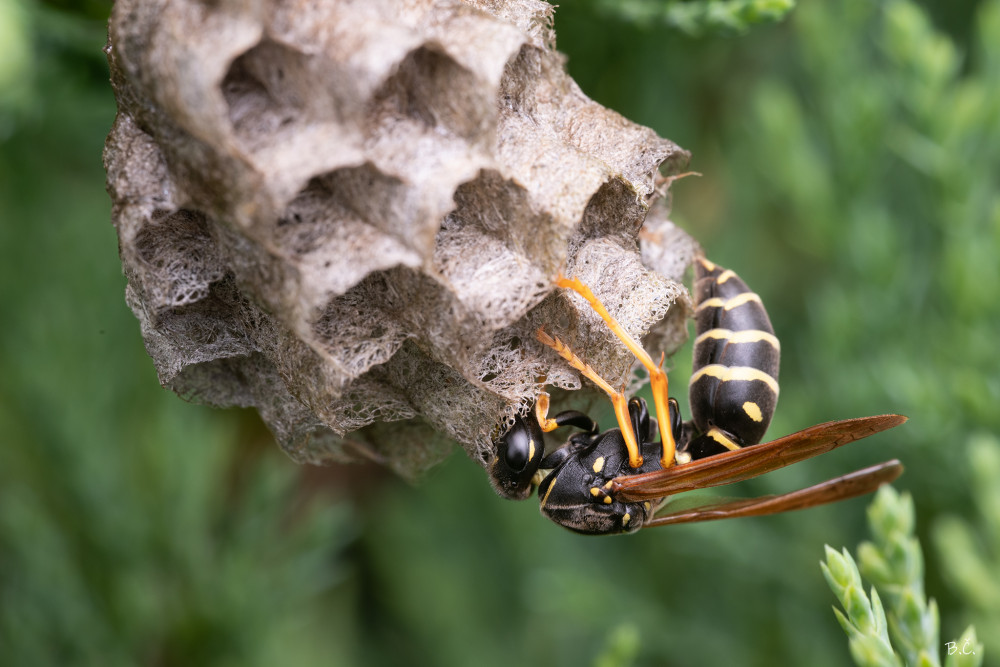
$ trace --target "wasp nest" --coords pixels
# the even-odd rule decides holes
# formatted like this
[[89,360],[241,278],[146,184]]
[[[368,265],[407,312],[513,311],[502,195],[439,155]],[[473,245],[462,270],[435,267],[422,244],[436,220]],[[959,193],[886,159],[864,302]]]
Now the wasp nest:
[[107,142],[105,160],[127,286],[126,293],[163,384],[186,398],[221,406],[254,406],[295,461],[317,463],[368,456],[411,475],[440,460],[456,440],[480,463],[490,459],[493,438],[531,403],[544,382],[567,390],[581,387],[578,375],[534,337],[541,324],[564,340],[614,384],[627,380],[633,360],[581,300],[556,291],[551,281],[560,269],[589,283],[628,330],[639,336],[654,330],[668,351],[683,341],[686,295],[678,280],[694,252],[693,242],[670,224],[654,184],[660,165],[669,176],[688,159],[676,145],[586,98],[565,71],[563,58],[553,49],[552,6],[537,0],[341,0],[240,2],[236,0],[119,0],[114,6],[107,49],[119,111]]

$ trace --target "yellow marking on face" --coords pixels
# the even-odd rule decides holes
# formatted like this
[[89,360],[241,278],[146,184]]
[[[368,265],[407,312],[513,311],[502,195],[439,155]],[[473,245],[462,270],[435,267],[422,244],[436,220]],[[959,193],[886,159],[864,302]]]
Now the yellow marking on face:
[[773,377],[756,368],[741,366],[728,367],[717,364],[711,364],[703,367],[691,376],[688,386],[693,386],[701,377],[708,376],[717,378],[724,382],[732,380],[739,381],[756,381],[765,382],[777,397],[779,390],[778,383]]
[[710,272],[714,271],[716,269],[716,265],[712,262],[703,257],[699,256],[697,260],[704,268]]
[[766,342],[776,350],[780,352],[780,342],[777,337],[768,332],[760,330],[750,330],[734,331],[722,328],[715,328],[704,332],[697,337],[695,341],[695,345],[709,339],[724,340],[730,343],[738,344],[739,343]]
[[558,477],[554,477],[540,503],[540,507],[544,507],[546,504],[550,494],[555,487]]
[[611,497],[609,496],[605,496],[603,502],[606,504],[610,504],[613,502]]
[[625,527],[629,523],[630,519],[630,515],[631,514],[627,513],[623,515],[622,520],[622,526]]
[[605,461],[605,457],[599,456],[595,461],[592,467],[594,473],[600,473],[604,466]]
[[530,461],[534,459],[535,455],[535,444],[533,438],[529,438],[529,456],[528,460]]
[[696,312],[700,312],[702,309],[713,307],[713,308],[720,307],[727,312],[749,302],[755,302],[763,305],[760,296],[753,292],[748,291],[727,299],[723,299],[720,297],[714,297],[701,302],[696,308]]
[[761,422],[763,419],[762,413],[759,405],[751,401],[746,401],[742,406],[745,413],[755,422]]
[[729,438],[723,433],[716,428],[712,427],[706,435],[707,435],[720,444],[730,450],[735,450],[740,449],[740,446]]
[[606,489],[610,489],[613,483],[613,480],[609,480],[604,484],[604,488]]
[[735,273],[732,270],[726,269],[716,280],[718,284],[722,284],[731,278],[737,277]]
[[597,487],[592,487],[590,490],[592,496],[597,497],[600,493],[600,489]]

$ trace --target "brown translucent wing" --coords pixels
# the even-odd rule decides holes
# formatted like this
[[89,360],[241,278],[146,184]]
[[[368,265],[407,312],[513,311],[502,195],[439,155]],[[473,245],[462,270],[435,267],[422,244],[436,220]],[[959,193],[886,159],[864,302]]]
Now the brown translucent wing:
[[667,469],[616,478],[611,491],[614,497],[627,502],[658,499],[686,491],[734,483],[761,475],[827,452],[846,444],[902,424],[907,418],[900,415],[891,414],[829,422],[814,426],[770,442],[723,453]]
[[880,485],[893,481],[902,473],[903,467],[898,460],[892,460],[790,493],[749,499],[709,502],[703,505],[670,512],[657,516],[645,523],[645,527],[753,516],[760,516],[789,511],[809,508],[866,494],[876,490]]

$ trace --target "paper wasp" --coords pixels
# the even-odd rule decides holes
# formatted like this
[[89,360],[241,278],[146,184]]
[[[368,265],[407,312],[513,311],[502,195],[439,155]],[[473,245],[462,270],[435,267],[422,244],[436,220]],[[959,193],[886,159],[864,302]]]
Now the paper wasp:
[[[601,432],[595,422],[582,412],[567,411],[548,418],[548,395],[539,394],[534,416],[517,417],[513,426],[499,439],[490,472],[494,487],[506,498],[526,498],[537,483],[542,513],[565,528],[587,534],[630,533],[643,527],[768,514],[808,508],[869,493],[902,474],[902,465],[895,459],[797,491],[776,496],[712,502],[677,510],[662,502],[674,494],[746,480],[820,454],[903,423],[906,417],[890,414],[820,424],[764,444],[760,443],[777,403],[780,346],[761,301],[736,274],[698,256],[695,267],[696,338],[689,392],[692,420],[682,422],[676,401],[668,397],[667,375],[635,339],[610,314],[584,283],[560,276],[555,283],[582,296],[648,371],[656,417],[653,421],[641,398],[626,399],[623,391],[614,389],[560,340],[540,328],[536,336],[610,396],[619,428]],[[581,430],[548,456],[544,453],[543,432],[570,425]]]

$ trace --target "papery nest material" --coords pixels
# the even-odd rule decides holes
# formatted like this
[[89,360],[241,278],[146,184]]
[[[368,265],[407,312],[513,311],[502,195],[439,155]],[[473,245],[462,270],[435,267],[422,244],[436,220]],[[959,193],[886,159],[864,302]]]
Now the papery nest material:
[[409,476],[437,463],[457,440],[481,464],[491,459],[494,437],[535,399],[539,378],[567,391],[581,387],[577,374],[535,339],[534,330],[546,323],[615,385],[627,381],[633,359],[583,304],[557,291],[550,280],[560,269],[588,283],[630,333],[656,337],[653,349],[670,352],[686,338],[687,296],[679,278],[695,253],[695,243],[667,220],[666,198],[655,187],[658,170],[675,175],[689,159],[679,147],[587,98],[565,71],[563,56],[553,49],[552,6],[540,1],[210,2],[195,0],[118,0],[113,9],[107,51],[119,110],[104,153],[127,285],[126,293],[163,384],[184,397],[219,406],[255,406],[293,460],[316,463],[370,456]]

